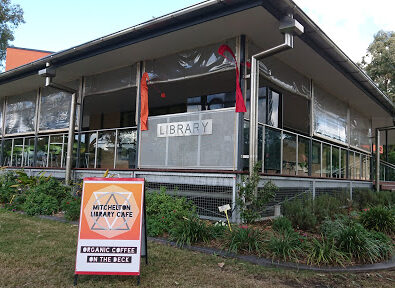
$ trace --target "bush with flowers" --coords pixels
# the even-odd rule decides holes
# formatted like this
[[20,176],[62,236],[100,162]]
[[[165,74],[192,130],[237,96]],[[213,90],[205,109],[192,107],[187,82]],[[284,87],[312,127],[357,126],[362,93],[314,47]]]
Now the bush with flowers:
[[78,220],[80,215],[81,199],[79,196],[74,196],[76,197],[72,197],[64,199],[61,206],[64,213],[64,216],[67,220],[72,221]]

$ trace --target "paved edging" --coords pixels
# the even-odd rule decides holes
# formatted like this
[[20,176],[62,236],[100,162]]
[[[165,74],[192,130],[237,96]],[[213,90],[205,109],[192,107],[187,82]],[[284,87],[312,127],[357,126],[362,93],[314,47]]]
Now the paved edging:
[[[211,255],[218,255],[224,257],[230,258],[234,258],[258,265],[269,267],[283,268],[288,269],[305,270],[317,272],[336,273],[355,272],[359,273],[376,271],[383,270],[395,270],[395,254],[392,259],[385,262],[372,264],[360,265],[344,267],[321,267],[295,263],[287,262],[274,262],[270,259],[258,257],[253,255],[241,255],[214,248],[194,246],[185,245],[181,248],[189,250],[203,253]],[[176,247],[180,248],[181,247],[174,242],[161,238],[148,237],[149,241],[165,244]]]

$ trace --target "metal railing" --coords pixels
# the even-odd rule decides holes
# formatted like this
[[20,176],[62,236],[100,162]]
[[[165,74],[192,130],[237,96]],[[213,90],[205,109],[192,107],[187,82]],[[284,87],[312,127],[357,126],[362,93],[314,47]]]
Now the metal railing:
[[[339,145],[284,129],[274,127],[260,123],[258,125],[258,160],[262,161],[262,172],[272,174],[303,176],[311,176],[343,179],[346,178],[350,179],[371,180],[371,155],[362,152],[358,150],[354,150],[346,146]],[[249,123],[247,119],[245,123]]]
[[[137,127],[126,127],[124,128],[104,129],[76,132],[73,148],[74,167],[85,168],[89,168],[126,169],[135,167],[137,136]],[[68,133],[56,134],[40,134],[36,136],[32,136],[9,138],[3,139],[2,152],[2,166],[19,167],[31,167],[64,168],[66,164],[67,142]],[[86,142],[93,139],[95,142]],[[88,160],[95,159],[92,163]]]

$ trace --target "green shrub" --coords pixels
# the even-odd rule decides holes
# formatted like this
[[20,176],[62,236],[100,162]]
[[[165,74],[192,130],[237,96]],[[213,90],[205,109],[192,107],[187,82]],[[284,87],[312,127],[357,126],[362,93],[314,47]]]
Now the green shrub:
[[79,197],[70,197],[69,199],[67,198],[63,200],[61,205],[62,209],[64,212],[64,216],[67,220],[72,221],[78,220],[80,216],[81,198]]
[[338,250],[348,254],[354,258],[362,262],[368,262],[373,263],[388,258],[392,252],[392,245],[385,236],[376,232],[370,232],[364,228],[361,224],[345,217],[340,217],[333,221],[329,220],[325,221],[321,227],[324,235],[328,239],[333,239],[335,242]]
[[370,238],[374,241],[376,241],[378,249],[380,250],[380,255],[382,260],[388,259],[392,256],[393,250],[393,246],[392,241],[389,237],[382,233],[381,232],[371,231],[370,234]]
[[315,230],[316,226],[327,218],[334,218],[335,214],[345,213],[346,211],[344,207],[345,197],[342,201],[341,197],[334,197],[327,194],[317,196],[314,201],[310,195],[304,195],[301,197],[285,202],[283,206],[283,214],[291,220],[292,224],[295,228],[306,230]]
[[378,206],[368,209],[362,213],[360,217],[360,221],[366,229],[373,230],[390,234],[394,233],[395,225],[395,210],[384,207]]
[[335,197],[331,196],[327,194],[322,194],[324,195],[320,195],[314,199],[314,213],[317,218],[318,223],[320,223],[327,218],[332,218],[336,215],[339,214],[344,213],[347,211],[343,208],[345,205],[344,201],[341,200],[339,196]]
[[250,252],[248,253],[254,252],[260,254],[262,241],[261,240],[261,236],[259,231],[245,225],[238,227],[233,227],[232,231],[228,231],[225,236],[225,242],[228,248],[228,251],[236,253],[240,251]]
[[214,239],[215,238],[222,238],[227,230],[228,230],[228,226],[226,222],[219,221],[219,222],[214,223],[214,225],[209,226],[210,232]]
[[395,205],[395,194],[391,191],[380,191],[378,192],[370,190],[353,190],[353,198],[352,202],[354,208],[360,210],[376,206],[380,206],[391,207]]
[[42,179],[27,191],[27,194],[45,194],[52,197],[57,200],[56,201],[58,206],[58,209],[60,209],[62,201],[65,199],[69,199],[71,194],[71,188],[62,184],[60,181],[52,177],[47,177],[49,178]]
[[291,221],[286,217],[278,217],[273,221],[272,228],[275,231],[281,233],[291,230],[293,230]]
[[182,221],[178,221],[174,227],[170,231],[170,239],[177,242],[177,245],[184,246],[185,244],[190,245],[194,243],[202,242],[206,242],[212,239],[213,237],[210,229],[206,223],[198,218],[196,215],[190,218],[186,218]]
[[338,250],[336,244],[335,240],[332,238],[326,238],[322,237],[322,239],[318,240],[314,238],[307,244],[307,264],[324,265],[336,264],[339,265],[344,266],[344,264],[350,260],[348,254]]
[[15,194],[19,194],[17,189],[15,185],[17,185],[18,184],[16,175],[13,171],[9,171],[2,173],[0,176],[0,203],[10,203]]
[[267,203],[271,201],[275,196],[278,191],[278,187],[270,181],[266,182],[263,188],[258,188],[260,178],[259,173],[261,168],[261,164],[259,161],[254,167],[252,176],[248,178],[243,178],[242,184],[238,184],[238,197],[236,201],[236,204],[240,212],[240,216],[245,223],[251,223],[259,219],[263,210]]
[[162,187],[160,192],[146,193],[147,230],[148,236],[159,236],[165,233],[169,233],[171,229],[173,229],[178,222],[184,220],[184,218],[191,218],[195,213],[196,208],[191,202],[186,200],[186,198],[182,197],[174,197],[169,195],[165,193],[165,189]]
[[29,215],[33,216],[34,215],[50,215],[59,211],[59,206],[56,198],[50,195],[48,195],[44,193],[30,193],[27,197],[25,202],[23,206],[23,210]]
[[267,248],[274,258],[279,258],[283,260],[292,259],[297,259],[297,254],[302,251],[302,242],[304,239],[300,237],[298,233],[297,233],[292,230],[288,230],[287,232],[274,234],[270,239],[267,244]]
[[283,212],[284,216],[291,220],[293,227],[304,230],[314,230],[317,224],[317,218],[314,213],[314,209],[313,202],[312,198],[306,195],[300,198],[297,198],[290,201],[285,201],[283,205]]

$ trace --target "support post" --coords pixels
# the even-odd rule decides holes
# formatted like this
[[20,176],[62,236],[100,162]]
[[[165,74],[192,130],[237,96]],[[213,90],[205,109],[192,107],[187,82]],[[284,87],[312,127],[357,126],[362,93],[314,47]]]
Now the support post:
[[258,113],[258,83],[259,72],[258,61],[255,57],[251,57],[251,81],[250,112],[250,121],[249,142],[250,140],[249,147],[249,173],[250,177],[252,177],[255,165],[257,161],[257,142],[258,126],[257,121],[258,117],[257,113]]
[[380,153],[379,149],[380,145],[380,130],[378,129],[376,129],[376,191],[379,192],[380,188]]
[[74,93],[70,96],[72,97],[71,102],[70,117],[69,126],[68,137],[67,152],[66,163],[65,180],[65,184],[68,185],[70,184],[71,178],[72,161],[73,155],[74,133],[75,131],[75,123],[76,97],[76,93]]
[[[245,64],[246,62],[246,55],[247,51],[246,46],[246,36],[241,34],[239,44],[238,55],[239,59],[238,60],[239,64],[240,76],[239,80],[241,84],[241,89],[243,94],[244,102],[246,102],[246,88],[247,86],[245,77],[247,68]],[[242,171],[244,162],[242,158],[244,152],[243,147],[244,149],[244,113],[237,113],[237,130],[238,134],[237,135],[236,166],[236,170]]]

